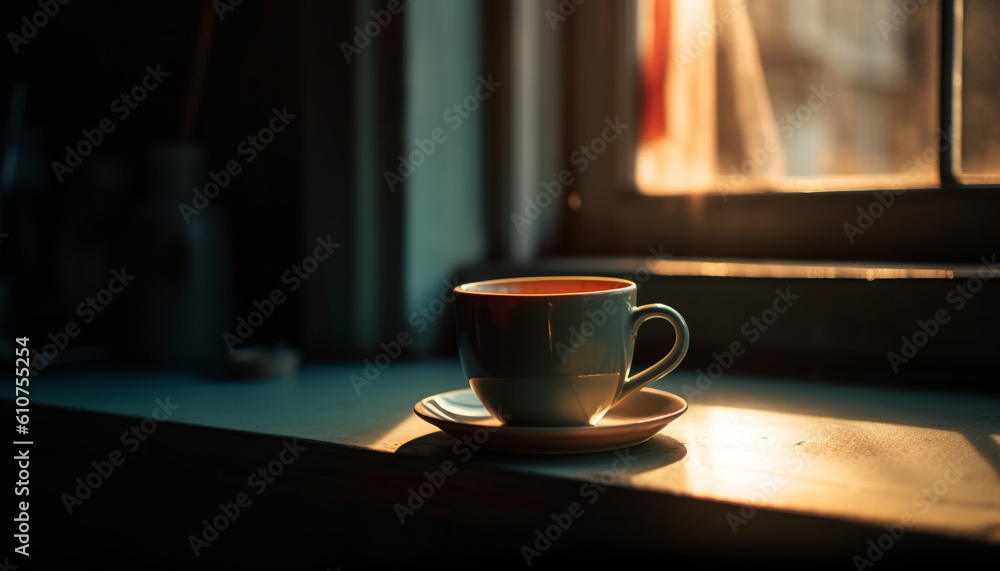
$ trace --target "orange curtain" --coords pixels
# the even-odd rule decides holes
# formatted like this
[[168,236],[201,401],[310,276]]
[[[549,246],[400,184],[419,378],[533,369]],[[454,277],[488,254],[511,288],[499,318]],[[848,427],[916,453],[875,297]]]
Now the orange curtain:
[[666,117],[664,112],[665,88],[668,67],[667,62],[670,51],[670,28],[671,0],[651,0],[654,4],[652,9],[653,15],[652,35],[647,40],[651,45],[642,52],[647,55],[641,59],[642,92],[641,97],[642,119],[640,137],[640,143],[647,143],[666,136]]

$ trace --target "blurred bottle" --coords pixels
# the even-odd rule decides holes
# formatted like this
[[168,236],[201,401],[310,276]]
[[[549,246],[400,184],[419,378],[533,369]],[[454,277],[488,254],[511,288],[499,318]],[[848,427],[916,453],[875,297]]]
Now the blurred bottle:
[[230,304],[228,238],[225,220],[219,205],[211,203],[186,218],[179,209],[181,204],[192,205],[193,189],[202,189],[206,178],[205,148],[197,144],[171,143],[152,148],[148,158],[149,193],[136,218],[135,281],[137,288],[131,326],[134,335],[132,349],[134,358],[159,367],[192,369],[207,373],[225,365],[227,349],[221,338],[227,325]]

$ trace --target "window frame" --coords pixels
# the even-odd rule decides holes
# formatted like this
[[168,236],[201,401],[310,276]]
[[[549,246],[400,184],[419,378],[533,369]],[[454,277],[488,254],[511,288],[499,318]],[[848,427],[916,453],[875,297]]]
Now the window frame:
[[[889,199],[881,189],[803,193],[696,194],[677,196],[647,196],[635,189],[632,173],[637,127],[638,74],[632,54],[635,2],[597,2],[580,5],[557,29],[543,32],[559,34],[564,47],[559,69],[566,106],[560,126],[554,123],[536,128],[561,128],[564,138],[562,157],[569,157],[580,142],[590,140],[605,118],[619,116],[631,127],[624,145],[608,145],[608,150],[583,173],[578,173],[569,192],[579,194],[580,208],[570,209],[563,200],[558,241],[540,244],[538,251],[572,255],[638,255],[658,245],[675,256],[756,259],[805,259],[839,261],[888,261],[908,263],[972,263],[995,250],[999,236],[992,213],[1000,209],[997,185],[961,185],[953,175],[951,147],[939,151],[940,187],[897,190],[890,205],[867,229],[859,226],[859,208],[876,213]],[[955,11],[953,1],[941,2],[939,50],[940,60],[938,125],[945,132],[952,132],[952,74],[955,50]],[[568,162],[550,167],[552,173],[568,167]],[[859,235],[845,226],[850,224],[863,231]],[[587,97],[571,97],[582,92]]]

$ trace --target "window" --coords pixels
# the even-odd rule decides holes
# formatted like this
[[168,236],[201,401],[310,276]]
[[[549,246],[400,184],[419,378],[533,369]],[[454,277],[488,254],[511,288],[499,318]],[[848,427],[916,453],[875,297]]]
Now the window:
[[640,128],[635,177],[639,191],[649,194],[684,194],[694,192],[824,191],[900,187],[915,188],[938,185],[938,159],[934,149],[938,104],[937,100],[939,7],[933,1],[897,15],[890,0],[755,1],[643,0],[637,4],[636,23],[641,84]]
[[[559,58],[542,73],[559,78],[563,113],[551,119],[563,135],[564,152],[539,178],[546,181],[565,168],[575,176],[562,215],[569,228],[549,250],[584,255],[639,255],[654,245],[679,256],[944,263],[971,263],[994,251],[998,236],[992,217],[1000,206],[1000,195],[993,192],[998,154],[994,59],[998,8],[989,2],[948,1],[718,0],[714,2],[639,0],[632,2],[590,2],[579,5],[565,21],[542,23],[534,33],[558,37]],[[585,171],[573,166],[573,152],[592,141],[607,119],[629,125],[620,140],[604,145]]]
[[[972,145],[990,150],[992,114],[971,116],[960,126],[952,115],[977,92],[979,109],[992,109],[994,64],[981,43],[972,48],[971,3],[948,0],[789,0],[709,1],[655,0],[570,2],[517,0],[484,5],[487,28],[507,42],[487,41],[485,68],[508,78],[512,95],[490,120],[485,137],[491,195],[488,211],[507,228],[496,262],[471,275],[476,279],[553,273],[613,275],[641,280],[640,301],[666,300],[698,326],[686,363],[702,369],[735,340],[745,340],[744,322],[767,306],[778,287],[807,299],[784,317],[738,370],[826,378],[868,378],[882,382],[940,382],[939,371],[986,371],[989,348],[970,344],[990,337],[996,293],[985,293],[899,378],[887,364],[887,352],[900,350],[900,337],[941,308],[951,289],[988,270],[981,261],[997,254],[1000,196],[989,182],[973,182],[958,168]],[[639,338],[637,360],[658,358],[671,334],[667,331]],[[986,1],[974,17],[988,39],[994,26],[978,21],[997,11]],[[958,66],[981,65],[973,91],[971,74]],[[986,123],[977,142],[962,131]],[[744,168],[744,162],[764,152],[767,157]],[[803,117],[781,121],[804,105]],[[964,78],[964,93],[958,93],[953,78]]]
[[957,2],[955,13],[955,69],[951,82],[954,104],[952,120],[961,141],[954,154],[953,169],[958,179],[965,183],[1000,183],[1000,101],[997,96],[1000,80],[996,72],[995,54],[1000,53],[1000,37],[995,33],[1000,22],[1000,3],[981,0],[966,0]]

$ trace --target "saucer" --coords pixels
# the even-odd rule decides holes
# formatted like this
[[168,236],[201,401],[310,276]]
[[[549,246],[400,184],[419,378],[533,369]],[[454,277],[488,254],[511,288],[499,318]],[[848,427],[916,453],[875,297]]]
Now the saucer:
[[460,441],[467,437],[485,449],[499,451],[538,454],[560,454],[608,451],[637,445],[646,441],[687,410],[687,403],[679,396],[658,389],[643,388],[611,409],[596,426],[540,427],[507,426],[500,423],[484,408],[471,389],[454,390],[425,398],[414,406],[415,414]]

